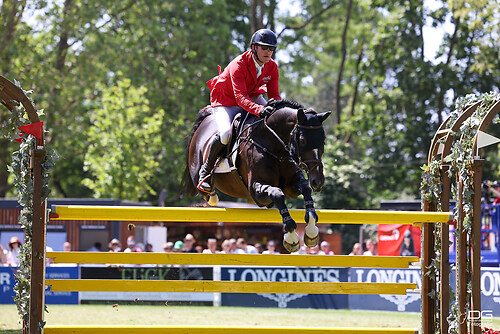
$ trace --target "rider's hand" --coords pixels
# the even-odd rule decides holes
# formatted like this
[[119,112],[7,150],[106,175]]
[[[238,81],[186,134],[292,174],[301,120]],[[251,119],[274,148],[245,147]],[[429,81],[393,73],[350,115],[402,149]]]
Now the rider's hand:
[[266,106],[270,106],[274,108],[275,108],[278,101],[273,98],[272,98],[267,102]]
[[259,115],[260,118],[265,118],[271,115],[276,110],[271,106],[267,105],[263,107],[260,112]]

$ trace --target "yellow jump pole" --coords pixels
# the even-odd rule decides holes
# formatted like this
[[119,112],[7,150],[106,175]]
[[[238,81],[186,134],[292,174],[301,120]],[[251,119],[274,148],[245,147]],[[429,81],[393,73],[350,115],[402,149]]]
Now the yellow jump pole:
[[[254,209],[232,208],[185,208],[165,207],[89,206],[66,206],[59,205],[51,207],[50,220],[88,220],[121,221],[157,221],[180,222],[220,222],[253,223],[257,221],[261,223],[278,223],[282,221],[281,217],[277,209]],[[319,217],[318,223],[329,224],[333,223],[348,224],[409,224],[430,222],[435,223],[447,223],[454,218],[449,213],[435,212],[395,211],[353,210],[316,210]],[[291,217],[298,222],[304,221],[304,210],[290,210]]]
[[273,255],[269,254],[211,254],[189,253],[125,253],[103,252],[47,252],[47,258],[52,258],[55,263],[81,263],[119,264],[192,265],[213,265],[242,266],[275,266],[282,267],[286,266],[295,267],[353,267],[376,268],[408,268],[411,263],[419,261],[419,257],[411,256],[356,256],[340,255],[336,256],[322,255],[304,255],[298,256],[294,255],[282,254]]
[[319,327],[315,328],[307,327],[260,327],[224,326],[141,326],[65,326],[54,326],[46,325],[44,331],[45,334],[112,334],[116,333],[123,334],[162,334],[166,333],[171,334],[274,334],[278,333],[295,334],[348,334],[352,333],[361,334],[379,334],[383,333],[394,334],[415,334],[419,332],[415,329],[393,328],[374,329],[366,328],[333,328]]
[[168,292],[201,292],[242,293],[287,293],[326,294],[382,294],[405,295],[408,289],[412,290],[417,288],[417,284],[413,283],[373,283],[351,282],[267,282],[245,281],[211,281],[195,280],[189,281],[167,280],[137,280],[95,279],[46,279],[46,285],[51,287],[51,291],[116,291],[155,292],[159,291]]

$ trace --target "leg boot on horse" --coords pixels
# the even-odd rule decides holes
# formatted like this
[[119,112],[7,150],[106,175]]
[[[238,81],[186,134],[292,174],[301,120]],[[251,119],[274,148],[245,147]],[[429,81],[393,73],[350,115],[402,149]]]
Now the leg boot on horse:
[[212,181],[211,179],[213,170],[216,162],[219,155],[223,150],[226,146],[221,141],[218,133],[211,138],[209,143],[208,156],[206,161],[201,167],[199,173],[199,182],[197,188],[201,191],[207,193],[212,193]]

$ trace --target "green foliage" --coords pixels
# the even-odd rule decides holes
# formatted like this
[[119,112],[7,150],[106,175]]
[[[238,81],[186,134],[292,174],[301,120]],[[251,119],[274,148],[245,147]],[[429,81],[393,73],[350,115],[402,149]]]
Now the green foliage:
[[155,160],[162,148],[161,131],[161,122],[165,112],[161,109],[157,110],[151,110],[146,95],[147,89],[143,87],[137,88],[132,87],[130,79],[118,79],[116,86],[103,89],[102,96],[92,114],[91,120],[92,124],[86,134],[89,143],[88,150],[85,156],[85,170],[90,172],[93,177],[84,179],[84,184],[93,191],[96,197],[126,199],[137,201],[149,193],[155,193],[148,182],[154,174],[160,162]]

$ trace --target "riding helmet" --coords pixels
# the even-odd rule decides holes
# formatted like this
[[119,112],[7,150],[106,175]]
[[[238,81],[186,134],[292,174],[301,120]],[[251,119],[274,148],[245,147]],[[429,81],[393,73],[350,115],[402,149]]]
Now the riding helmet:
[[267,46],[277,47],[277,38],[276,34],[272,31],[268,29],[258,29],[252,36],[250,45],[256,44],[263,45],[269,45]]

